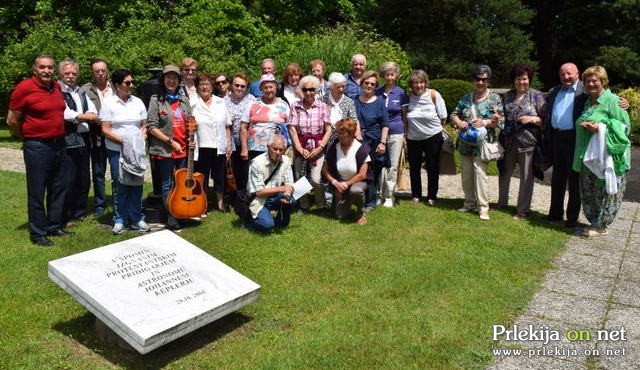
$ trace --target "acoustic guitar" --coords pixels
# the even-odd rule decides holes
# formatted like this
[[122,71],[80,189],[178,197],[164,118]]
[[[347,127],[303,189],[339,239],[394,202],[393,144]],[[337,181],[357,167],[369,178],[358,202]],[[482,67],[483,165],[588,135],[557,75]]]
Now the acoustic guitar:
[[[167,210],[176,218],[183,219],[197,217],[201,216],[207,210],[207,199],[203,184],[204,177],[201,173],[193,171],[194,161],[194,149],[189,144],[188,149],[188,161],[187,168],[178,169],[174,171],[174,184],[167,198]],[[190,144],[194,142],[194,137],[197,123],[194,116],[189,116],[187,120],[188,139]]]

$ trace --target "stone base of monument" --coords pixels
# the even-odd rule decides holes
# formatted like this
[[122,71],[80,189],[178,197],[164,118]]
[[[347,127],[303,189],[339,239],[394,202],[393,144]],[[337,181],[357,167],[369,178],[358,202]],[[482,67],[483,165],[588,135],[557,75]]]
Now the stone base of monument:
[[109,341],[109,333],[102,326],[106,326],[125,342],[140,353],[144,354],[214,321],[258,299],[260,286],[215,258],[170,231],[165,230],[102,247],[49,262],[48,277],[97,317],[96,328],[98,335]]
[[95,321],[95,330],[96,336],[100,342],[106,345],[111,346],[116,346],[121,349],[128,352],[137,352],[135,348],[134,348],[106,325],[100,319],[96,318]]

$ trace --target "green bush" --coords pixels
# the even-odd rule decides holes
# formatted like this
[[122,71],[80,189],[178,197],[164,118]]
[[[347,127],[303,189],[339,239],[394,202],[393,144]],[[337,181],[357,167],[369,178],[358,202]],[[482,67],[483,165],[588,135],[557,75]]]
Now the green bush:
[[410,71],[407,55],[398,44],[388,39],[382,38],[376,34],[367,30],[365,25],[352,24],[348,25],[340,25],[334,28],[325,28],[314,34],[305,33],[299,34],[283,33],[277,34],[254,54],[258,57],[253,68],[259,68],[259,59],[270,57],[276,61],[277,69],[280,73],[286,64],[293,62],[299,63],[305,74],[309,73],[308,62],[314,59],[322,59],[326,64],[326,76],[332,72],[347,73],[350,69],[351,56],[356,53],[363,53],[367,58],[367,69],[378,71],[381,64],[387,61],[394,61],[399,64],[402,74],[399,85],[403,86],[402,81],[406,80],[403,76],[407,76]]
[[473,84],[467,81],[452,79],[437,79],[430,81],[429,87],[435,89],[442,95],[449,113],[455,108],[458,102],[462,97],[465,94],[473,91]]
[[636,146],[640,146],[640,89],[629,88],[624,90],[617,92],[618,95],[628,100],[630,105],[628,110],[632,126],[631,131],[630,138],[632,145]]

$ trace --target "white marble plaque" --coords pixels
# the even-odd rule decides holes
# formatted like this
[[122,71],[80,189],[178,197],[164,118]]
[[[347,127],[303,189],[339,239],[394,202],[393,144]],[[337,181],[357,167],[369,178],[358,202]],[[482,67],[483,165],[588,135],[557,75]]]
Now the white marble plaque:
[[223,263],[170,231],[160,231],[49,262],[48,273],[50,278],[140,353],[144,354],[257,300],[260,286]]

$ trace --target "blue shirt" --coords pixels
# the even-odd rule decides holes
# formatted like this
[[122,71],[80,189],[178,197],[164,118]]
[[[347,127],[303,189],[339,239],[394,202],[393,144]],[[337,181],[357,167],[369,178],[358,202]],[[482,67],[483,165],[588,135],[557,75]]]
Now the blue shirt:
[[251,82],[249,89],[250,94],[258,98],[262,97],[263,94],[262,93],[260,89],[260,81],[259,80]]
[[375,148],[381,140],[381,131],[383,127],[388,127],[388,113],[382,97],[378,97],[373,103],[363,103],[357,97],[354,101],[356,112],[361,129],[364,142],[368,143],[370,147]]
[[404,134],[404,124],[402,120],[401,107],[409,104],[409,100],[403,89],[397,86],[395,86],[387,95],[384,91],[384,86],[382,86],[376,90],[376,95],[377,95],[384,99],[385,105],[388,113],[389,125],[389,135]]
[[576,93],[577,82],[570,88],[562,87],[556,96],[553,102],[553,107],[551,121],[552,127],[561,130],[570,130],[575,128],[573,117],[573,110]]
[[361,92],[362,91],[360,86],[351,73],[347,73],[343,76],[345,76],[346,80],[344,95],[354,100],[356,100],[357,97]]

